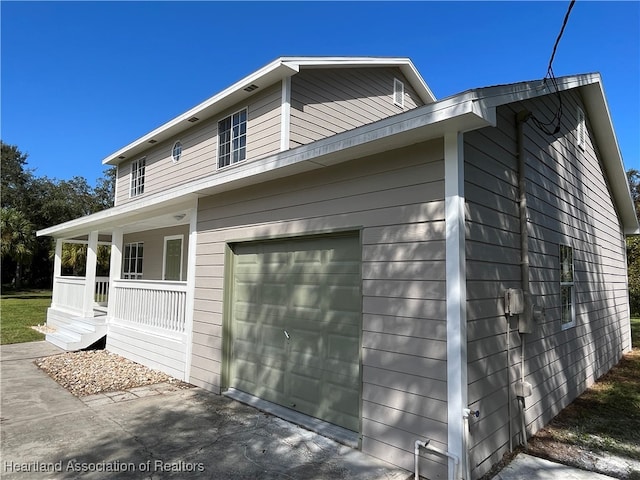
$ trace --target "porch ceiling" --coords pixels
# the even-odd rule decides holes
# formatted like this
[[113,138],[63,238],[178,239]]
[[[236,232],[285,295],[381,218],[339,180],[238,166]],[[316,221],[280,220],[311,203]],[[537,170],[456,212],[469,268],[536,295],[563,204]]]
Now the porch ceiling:
[[86,234],[92,231],[97,231],[101,235],[110,235],[117,228],[122,228],[124,234],[128,233],[189,224],[192,216],[196,215],[195,206],[195,197],[188,196],[188,198],[174,198],[161,202],[141,206],[137,203],[135,210],[126,204],[42,230],[37,232],[38,236],[52,236],[56,238],[72,238]]

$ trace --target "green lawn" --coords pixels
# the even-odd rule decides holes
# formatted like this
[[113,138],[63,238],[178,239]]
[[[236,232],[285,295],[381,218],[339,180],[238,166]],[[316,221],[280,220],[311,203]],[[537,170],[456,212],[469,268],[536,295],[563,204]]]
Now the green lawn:
[[46,323],[46,311],[51,303],[51,290],[24,290],[14,291],[3,289],[0,299],[0,344],[8,344],[44,340],[44,335],[30,328],[31,326]]
[[[640,318],[633,318],[631,322],[633,350],[624,356],[619,363],[559,414],[542,432],[541,440],[550,440],[564,444],[577,446],[585,449],[613,454],[640,460]],[[640,472],[632,472],[631,478],[640,478]]]

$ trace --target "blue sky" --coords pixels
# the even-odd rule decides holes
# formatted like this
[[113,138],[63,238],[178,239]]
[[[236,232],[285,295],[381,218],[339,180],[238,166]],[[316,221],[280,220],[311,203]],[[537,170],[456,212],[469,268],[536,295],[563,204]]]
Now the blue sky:
[[[92,184],[102,173],[101,159],[282,55],[311,55],[404,56],[410,57],[438,99],[472,88],[542,78],[569,2],[110,2],[1,2],[1,139],[29,154],[28,165],[41,175],[62,179],[82,175]],[[609,107],[626,168],[640,168],[640,2],[595,2],[577,0],[552,65],[557,76],[596,71],[602,74]]]

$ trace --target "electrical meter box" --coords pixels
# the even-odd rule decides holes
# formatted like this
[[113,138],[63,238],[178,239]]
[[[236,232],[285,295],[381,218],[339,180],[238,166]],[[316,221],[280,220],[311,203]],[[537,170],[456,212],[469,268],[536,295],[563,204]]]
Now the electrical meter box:
[[532,394],[532,386],[529,382],[523,381],[517,381],[514,386],[515,386],[515,392],[517,397],[521,397],[525,398],[531,396]]
[[505,314],[508,316],[519,315],[524,312],[525,304],[525,300],[523,292],[521,289],[510,288],[505,291]]

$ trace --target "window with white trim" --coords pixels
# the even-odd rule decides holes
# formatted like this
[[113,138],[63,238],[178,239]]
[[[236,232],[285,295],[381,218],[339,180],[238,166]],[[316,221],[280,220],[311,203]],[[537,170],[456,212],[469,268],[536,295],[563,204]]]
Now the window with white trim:
[[145,172],[146,162],[146,157],[137,160],[132,162],[131,167],[130,197],[134,197],[140,195],[144,193]]
[[575,294],[574,271],[574,261],[573,248],[566,245],[560,245],[560,280],[561,314],[561,325],[562,329],[570,328],[575,325]]
[[164,239],[164,252],[163,275],[163,280],[172,281],[182,281],[182,268],[183,246],[183,235],[165,236]]
[[122,275],[123,279],[142,279],[143,257],[143,242],[136,242],[130,243],[124,245],[123,266],[123,273]]
[[586,123],[584,111],[579,107],[577,107],[577,114],[576,112],[577,120],[577,130],[576,132],[578,145],[583,151],[586,147]]
[[245,108],[223,119],[218,122],[218,167],[221,168],[242,161],[246,159],[246,143],[247,121],[247,109]]
[[404,83],[398,79],[394,77],[394,82],[393,103],[403,108],[404,108]]

